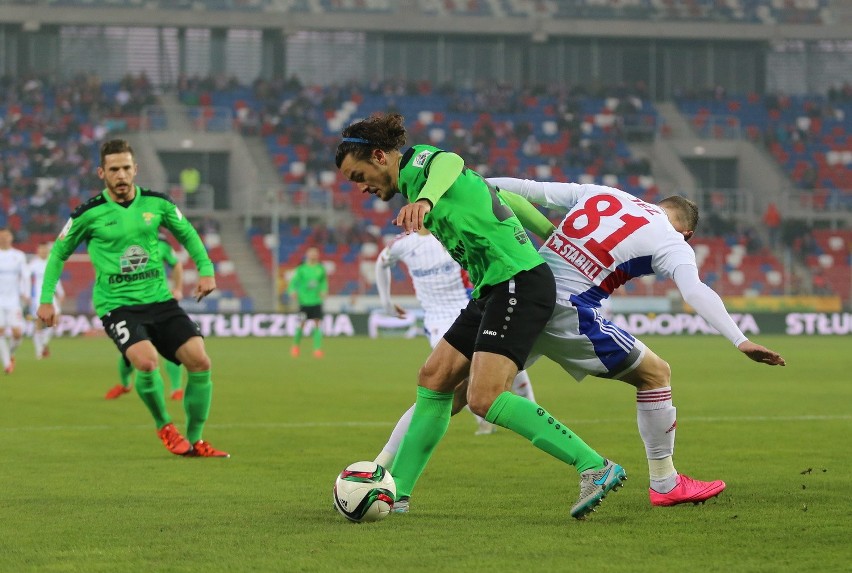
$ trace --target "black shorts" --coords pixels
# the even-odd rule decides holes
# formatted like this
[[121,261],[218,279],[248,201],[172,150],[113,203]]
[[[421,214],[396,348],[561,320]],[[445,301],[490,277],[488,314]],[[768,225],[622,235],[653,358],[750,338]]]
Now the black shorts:
[[445,340],[470,360],[474,353],[484,351],[502,355],[512,359],[521,370],[536,339],[550,319],[555,307],[556,294],[554,277],[548,265],[544,263],[528,271],[520,272],[511,279],[484,290],[478,299],[471,301],[444,335]]
[[180,363],[176,357],[176,351],[192,337],[201,336],[199,327],[178,304],[175,299],[163,302],[120,307],[101,317],[103,327],[123,355],[129,347],[138,342],[149,340],[163,357],[176,364]]
[[304,305],[300,307],[300,313],[306,321],[306,319],[323,320],[323,310],[322,305]]

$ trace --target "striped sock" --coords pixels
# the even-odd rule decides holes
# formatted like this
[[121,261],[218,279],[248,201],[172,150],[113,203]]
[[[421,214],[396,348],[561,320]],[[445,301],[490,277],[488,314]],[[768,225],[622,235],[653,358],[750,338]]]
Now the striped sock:
[[637,424],[646,449],[646,455],[648,460],[651,488],[660,493],[667,493],[675,487],[677,476],[672,459],[674,448],[676,428],[676,408],[672,406],[671,387],[664,387],[636,393],[637,405]]

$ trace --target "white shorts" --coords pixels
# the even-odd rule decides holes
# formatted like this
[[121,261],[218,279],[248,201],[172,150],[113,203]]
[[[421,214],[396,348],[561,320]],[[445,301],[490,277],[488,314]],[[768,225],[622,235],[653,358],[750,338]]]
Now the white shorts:
[[20,308],[11,308],[13,309],[0,308],[0,333],[4,333],[7,328],[18,329],[23,329],[24,325],[24,317]]
[[588,375],[606,378],[619,378],[636,368],[645,354],[646,346],[630,334],[602,317],[594,307],[574,307],[573,305],[557,302],[553,315],[535,342],[525,366],[530,367],[540,356],[546,356],[558,364],[578,382]]
[[424,323],[424,327],[428,336],[431,348],[435,348],[438,343],[447,331],[453,324],[455,322],[455,318],[438,321],[431,321],[427,324]]

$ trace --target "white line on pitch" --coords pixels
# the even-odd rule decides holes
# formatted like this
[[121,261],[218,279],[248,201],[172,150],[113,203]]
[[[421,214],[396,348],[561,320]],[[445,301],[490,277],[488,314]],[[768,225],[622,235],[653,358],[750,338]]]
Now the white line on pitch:
[[[337,421],[335,422],[271,422],[207,424],[207,428],[225,429],[232,428],[267,429],[290,429],[332,427],[392,427],[396,422],[371,422]],[[687,416],[681,418],[682,422],[693,423],[744,422],[797,422],[820,421],[835,421],[852,420],[852,415],[800,415],[796,416],[725,416],[711,417],[701,416],[691,417]],[[6,433],[30,431],[48,432],[53,431],[98,431],[122,429],[126,430],[151,429],[151,424],[135,424],[131,425],[91,425],[31,426],[0,428],[0,433]],[[571,419],[570,423],[574,425],[583,424],[624,423],[633,422],[633,418],[618,418],[614,419]]]

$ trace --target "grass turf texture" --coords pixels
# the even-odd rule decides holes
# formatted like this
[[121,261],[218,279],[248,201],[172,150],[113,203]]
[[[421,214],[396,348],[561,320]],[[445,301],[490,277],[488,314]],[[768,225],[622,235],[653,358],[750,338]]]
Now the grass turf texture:
[[[331,507],[331,488],[336,474],[351,462],[374,458],[399,415],[413,402],[416,372],[428,350],[424,339],[327,339],[324,360],[289,357],[289,339],[208,339],[214,366],[215,396],[205,439],[232,454],[232,459],[184,459],[168,454],[158,440],[149,415],[134,392],[112,402],[102,397],[115,380],[115,350],[107,339],[55,340],[51,359],[35,362],[30,341],[20,347],[16,373],[0,377],[0,571],[335,571],[379,568],[400,571],[764,571],[848,571],[852,533],[848,436],[852,422],[848,338],[758,338],[787,357],[789,367],[772,368],[750,362],[719,337],[645,338],[673,366],[675,403],[679,410],[676,467],[698,479],[725,479],[729,489],[706,505],[653,508],[648,503],[646,461],[636,427],[633,391],[622,383],[589,378],[579,386],[545,360],[530,370],[538,400],[601,452],[625,466],[630,479],[584,523],[567,516],[577,494],[577,475],[505,429],[492,436],[474,436],[475,422],[467,412],[457,416],[415,491],[410,515],[393,515],[377,524],[349,524]],[[168,401],[178,427],[184,429],[181,404]]]

